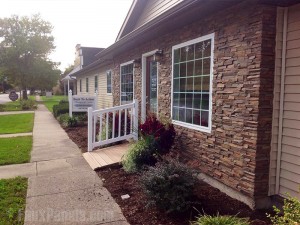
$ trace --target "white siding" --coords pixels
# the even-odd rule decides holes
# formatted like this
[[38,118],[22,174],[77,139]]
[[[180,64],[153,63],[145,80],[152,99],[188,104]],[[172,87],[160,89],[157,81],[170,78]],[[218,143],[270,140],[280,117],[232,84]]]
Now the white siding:
[[139,18],[136,23],[135,27],[133,28],[135,29],[139,27],[157,17],[165,12],[174,6],[183,1],[184,0],[147,0],[147,2]]
[[[300,185],[300,4],[289,8],[288,18],[287,41],[286,66],[284,99],[283,122],[282,147],[281,145],[282,152],[280,162],[279,194],[283,196],[288,192],[293,196],[300,197],[299,189]],[[273,124],[272,155],[277,152],[278,130],[278,121],[279,109],[274,107],[273,114]],[[279,73],[275,73],[275,89],[274,104],[279,105],[279,98],[277,93],[280,93],[280,63],[276,64],[276,70]],[[270,180],[270,193],[271,195],[275,193],[275,186],[276,164],[276,159],[271,161]],[[277,44],[277,50],[276,59],[279,59],[281,55],[281,48],[282,44]],[[282,27],[279,21],[278,36],[282,36]],[[281,9],[278,18],[282,18]]]
[[[95,71],[91,73],[86,74],[88,75],[81,76],[78,79],[77,85],[78,95],[94,95],[95,93],[95,76],[98,76],[98,109],[108,108],[113,106],[113,99],[112,94],[107,94],[107,86],[106,73],[106,69],[100,69],[102,70]],[[89,92],[86,92],[86,80],[87,76],[89,79]],[[80,92],[80,88],[79,87],[80,83],[79,79],[82,79],[82,92]]]

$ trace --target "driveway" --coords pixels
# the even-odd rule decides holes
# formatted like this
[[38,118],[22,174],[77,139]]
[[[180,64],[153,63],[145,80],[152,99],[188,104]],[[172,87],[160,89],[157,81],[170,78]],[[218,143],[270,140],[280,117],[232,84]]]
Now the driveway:
[[11,101],[8,96],[10,95],[8,94],[0,94],[0,104],[3,104]]

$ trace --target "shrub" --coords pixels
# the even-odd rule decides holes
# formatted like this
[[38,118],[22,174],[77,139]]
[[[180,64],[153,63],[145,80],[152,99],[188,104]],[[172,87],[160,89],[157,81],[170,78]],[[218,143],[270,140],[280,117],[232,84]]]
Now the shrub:
[[291,224],[295,225],[300,223],[300,201],[296,198],[288,195],[288,199],[284,199],[284,204],[282,210],[282,211],[275,206],[273,206],[275,212],[275,216],[271,217],[273,216],[268,215],[274,225],[287,225]]
[[68,117],[68,119],[67,123],[68,127],[76,127],[78,123],[78,121],[76,117]]
[[64,114],[69,112],[69,106],[68,102],[62,101],[60,101],[58,105],[53,105],[53,114],[56,119],[59,115]]
[[131,146],[128,152],[124,157],[123,162],[122,160],[123,167],[126,172],[134,172],[138,171],[142,169],[144,165],[154,165],[156,161],[156,159],[154,155],[156,151],[156,146],[154,146],[154,143],[151,137],[150,136],[144,139],[141,139],[135,143],[131,145]]
[[164,124],[157,119],[156,116],[152,115],[148,117],[144,123],[140,125],[140,129],[142,137],[149,136],[153,136],[155,141],[157,142],[158,148],[160,152],[161,153],[165,153],[169,151],[174,141],[175,135],[176,135],[175,130],[173,125],[169,123],[165,124]]
[[32,110],[37,108],[36,102],[34,100],[28,99],[26,100],[22,99],[24,100],[20,100],[20,103],[22,110]]
[[191,222],[191,225],[250,225],[250,223],[248,221],[248,219],[240,218],[233,216],[222,216],[218,215],[216,216],[204,215],[200,217],[198,217],[196,221]]
[[141,178],[141,182],[144,192],[148,197],[150,204],[155,204],[158,208],[163,210],[167,212],[167,213],[184,211],[190,208],[192,202],[190,201],[193,194],[194,186],[196,182],[195,172],[186,166],[174,160],[170,160],[165,162],[160,162],[156,164],[156,167],[149,167],[148,171],[144,172]]
[[69,114],[65,113],[67,114],[62,114],[57,117],[58,122],[64,127],[67,127],[68,125]]
[[77,120],[76,116],[71,117],[70,118],[68,113],[64,113],[66,114],[62,114],[57,117],[57,119],[62,126],[65,127],[76,127],[78,123],[78,118]]

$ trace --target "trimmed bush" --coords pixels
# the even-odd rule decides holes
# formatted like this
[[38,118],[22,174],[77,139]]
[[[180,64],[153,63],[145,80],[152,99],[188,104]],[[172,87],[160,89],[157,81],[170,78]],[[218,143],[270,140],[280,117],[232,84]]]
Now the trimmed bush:
[[60,101],[58,105],[53,105],[53,114],[56,119],[59,115],[64,114],[69,112],[69,103],[66,101],[62,101],[64,100]]
[[57,119],[59,122],[63,127],[76,127],[78,123],[78,120],[76,116],[71,117],[70,118],[68,113],[64,113],[66,114],[62,114],[57,117]]
[[268,215],[274,225],[285,225],[296,224],[294,225],[300,224],[300,202],[298,198],[292,197],[288,195],[288,199],[284,199],[284,204],[282,208],[282,211],[275,206],[273,206],[273,208],[275,212],[275,216],[272,216]]
[[141,178],[141,184],[145,194],[147,195],[149,200],[149,204],[154,204],[160,209],[164,210],[168,213],[185,211],[190,208],[192,203],[191,199],[193,194],[193,191],[196,180],[195,172],[186,166],[174,160],[170,160],[168,161],[156,163],[156,167],[149,167],[148,171],[144,172]]
[[152,137],[149,136],[144,139],[141,139],[135,143],[131,145],[131,146],[128,152],[124,157],[125,157],[122,162],[123,167],[126,172],[136,172],[140,170],[146,165],[154,165],[156,161],[154,154],[156,152],[156,148],[155,143],[152,138]]
[[67,123],[68,127],[76,127],[78,123],[78,122],[77,118],[73,116],[74,117],[68,117],[68,119]]
[[233,216],[222,216],[218,215],[216,216],[204,215],[200,217],[198,217],[196,221],[191,222],[191,225],[250,225],[250,223],[248,221],[248,219],[240,218]]
[[37,109],[37,106],[35,101],[30,99],[24,100],[25,99],[21,100],[20,99],[20,103],[22,110],[32,110]]

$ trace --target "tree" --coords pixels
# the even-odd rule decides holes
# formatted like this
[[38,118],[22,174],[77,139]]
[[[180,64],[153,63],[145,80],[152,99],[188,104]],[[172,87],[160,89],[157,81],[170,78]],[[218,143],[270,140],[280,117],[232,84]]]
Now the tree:
[[42,20],[39,14],[28,17],[20,17],[15,15],[9,18],[0,19],[0,65],[4,70],[4,72],[14,84],[18,86],[24,91],[23,98],[27,99],[27,88],[34,88],[47,89],[55,84],[59,76],[60,71],[57,68],[58,64],[51,62],[48,58],[49,54],[55,49],[54,42],[54,38],[51,33],[53,28],[49,22]]

